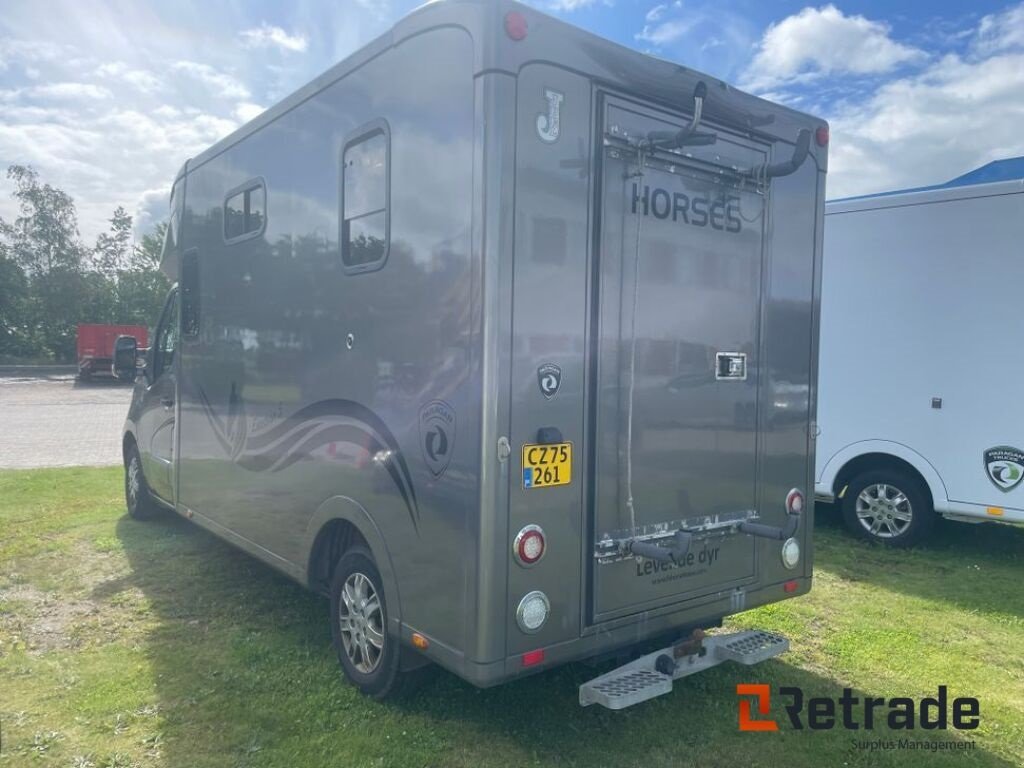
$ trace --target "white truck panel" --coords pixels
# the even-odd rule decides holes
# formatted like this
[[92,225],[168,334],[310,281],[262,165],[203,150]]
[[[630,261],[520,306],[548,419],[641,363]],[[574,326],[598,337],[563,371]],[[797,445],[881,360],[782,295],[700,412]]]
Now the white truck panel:
[[[1024,285],[1024,182],[1011,181],[956,188],[894,194],[827,204],[822,297],[816,492],[830,499],[837,475],[848,461],[867,452],[886,452],[910,462],[925,479],[940,513],[1024,522],[1024,481],[1005,491],[991,479],[983,458],[986,450],[1006,445],[1024,450],[1024,428],[1019,391],[1024,375],[1021,298]],[[1002,515],[991,515],[989,507],[1003,509]],[[933,398],[941,398],[941,408],[933,407]]]

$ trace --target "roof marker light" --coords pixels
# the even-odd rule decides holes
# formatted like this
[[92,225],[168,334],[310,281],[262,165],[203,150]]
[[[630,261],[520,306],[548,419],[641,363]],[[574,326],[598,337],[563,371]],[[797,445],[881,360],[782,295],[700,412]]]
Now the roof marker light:
[[528,27],[528,23],[524,15],[517,11],[509,11],[504,18],[504,25],[506,33],[511,40],[516,41],[522,41],[527,35]]

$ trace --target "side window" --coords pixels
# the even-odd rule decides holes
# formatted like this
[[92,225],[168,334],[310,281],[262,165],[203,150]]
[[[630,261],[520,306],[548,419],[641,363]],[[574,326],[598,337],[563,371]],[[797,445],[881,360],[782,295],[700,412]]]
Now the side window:
[[179,290],[174,290],[170,297],[160,320],[155,341],[153,379],[157,378],[165,371],[171,368],[176,353],[179,331]]
[[365,272],[380,268],[387,258],[390,238],[389,182],[390,134],[386,121],[377,121],[361,128],[353,138],[347,141],[342,152],[341,207],[341,225],[340,240],[342,261],[348,272]]
[[161,256],[161,262],[168,258],[168,254],[176,247],[179,240],[180,221],[182,216],[182,195],[185,182],[183,177],[179,177],[173,185],[169,205],[169,222],[165,233]]
[[223,212],[224,230],[225,242],[232,243],[261,235],[266,228],[266,185],[262,179],[254,179],[230,191],[225,199]]

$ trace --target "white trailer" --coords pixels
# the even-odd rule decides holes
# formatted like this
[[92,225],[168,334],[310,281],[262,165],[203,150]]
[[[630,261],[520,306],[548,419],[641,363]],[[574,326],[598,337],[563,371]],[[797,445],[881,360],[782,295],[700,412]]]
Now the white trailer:
[[924,538],[938,514],[966,522],[1024,522],[1024,417],[1019,389],[1024,378],[1024,177],[1024,157],[991,164],[941,186],[834,201],[826,205],[821,324],[816,489],[818,499],[838,502],[847,526],[857,535],[893,546],[908,546]]

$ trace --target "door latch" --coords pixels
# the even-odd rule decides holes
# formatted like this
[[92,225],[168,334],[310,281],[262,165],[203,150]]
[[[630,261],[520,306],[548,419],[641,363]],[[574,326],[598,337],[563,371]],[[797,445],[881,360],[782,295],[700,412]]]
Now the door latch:
[[735,352],[717,352],[716,359],[715,375],[717,380],[746,380],[747,376],[747,357],[745,353]]

